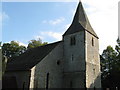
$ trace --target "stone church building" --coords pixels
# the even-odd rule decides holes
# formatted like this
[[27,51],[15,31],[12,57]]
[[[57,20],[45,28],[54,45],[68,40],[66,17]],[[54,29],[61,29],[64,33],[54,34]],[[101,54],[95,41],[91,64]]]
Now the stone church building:
[[80,0],[72,23],[70,26],[63,35],[63,39],[60,41],[42,46],[27,50],[25,53],[16,58],[15,58],[8,63],[6,69],[5,76],[6,84],[12,84],[11,82],[15,83],[14,87],[23,89],[26,88],[33,88],[31,89],[38,88],[47,88],[45,89],[52,88],[101,88],[101,79],[99,50],[99,46],[98,37],[97,35],[91,26],[88,19],[81,2]]

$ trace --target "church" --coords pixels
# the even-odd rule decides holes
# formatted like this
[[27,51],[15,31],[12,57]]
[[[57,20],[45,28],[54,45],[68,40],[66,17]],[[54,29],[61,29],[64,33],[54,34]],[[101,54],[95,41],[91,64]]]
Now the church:
[[7,64],[6,71],[4,77],[5,77],[6,85],[13,86],[9,84],[15,83],[14,84],[13,88],[20,88],[23,90],[26,88],[30,89],[45,88],[45,89],[54,88],[101,88],[101,75],[100,66],[99,47],[99,43],[98,39],[99,39],[97,35],[91,26],[89,21],[82,4],[80,0],[75,14],[72,22],[70,26],[63,35],[63,37],[61,41],[56,42],[42,46],[27,50],[27,51],[16,58],[14,58]]

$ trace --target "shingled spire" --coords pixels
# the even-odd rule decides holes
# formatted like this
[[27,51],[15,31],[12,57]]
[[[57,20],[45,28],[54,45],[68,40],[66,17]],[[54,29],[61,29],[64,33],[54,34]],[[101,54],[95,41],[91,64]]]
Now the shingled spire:
[[96,37],[98,38],[97,34],[96,34],[90,24],[86,14],[82,5],[81,1],[79,1],[79,3],[74,17],[73,21],[71,25],[68,29],[64,34],[63,36],[71,34],[78,32],[82,30],[85,30],[92,34]]

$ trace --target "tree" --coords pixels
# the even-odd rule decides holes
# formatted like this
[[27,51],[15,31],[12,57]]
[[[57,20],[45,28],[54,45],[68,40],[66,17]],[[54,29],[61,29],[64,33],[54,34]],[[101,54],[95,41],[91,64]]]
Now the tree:
[[7,60],[8,60],[7,57],[2,55],[2,74],[3,76],[6,68]]
[[102,76],[101,74],[102,80],[102,86],[106,88],[109,87],[116,87],[120,86],[120,78],[119,80],[120,72],[120,40],[119,39],[117,40],[118,46],[117,44],[115,50],[110,46],[107,47],[103,52],[100,59],[101,61],[101,66]]
[[1,44],[0,45],[0,80],[2,80],[2,55]]
[[0,42],[0,49],[1,47],[1,43],[3,42]]
[[[112,65],[113,67],[112,63],[113,64],[116,58],[116,53],[112,47],[111,46],[107,46],[107,48],[103,51],[101,61],[102,69],[101,67],[102,73],[102,80],[104,81],[105,80],[106,82],[106,78],[110,75],[110,71],[112,70]],[[108,81],[108,80],[107,79],[107,81]]]
[[117,44],[115,48],[116,52],[117,52],[117,61],[120,62],[120,42],[119,37],[117,40]]
[[29,48],[27,49],[33,48],[44,45],[49,44],[47,42],[43,42],[43,44],[41,39],[37,39],[39,40],[30,40],[27,48]]
[[2,47],[2,54],[8,58],[8,59],[12,57],[18,56],[26,51],[26,47],[18,44],[20,43],[16,41],[12,41],[9,43],[4,43]]

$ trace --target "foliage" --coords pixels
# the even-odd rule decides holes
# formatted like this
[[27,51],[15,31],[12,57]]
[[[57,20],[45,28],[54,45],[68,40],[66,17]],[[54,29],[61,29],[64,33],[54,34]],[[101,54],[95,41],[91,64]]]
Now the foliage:
[[37,39],[39,40],[30,40],[27,48],[29,48],[27,49],[33,48],[44,45],[49,44],[47,42],[43,42],[43,44],[41,39]]
[[19,45],[19,43],[15,41],[11,41],[10,43],[4,43],[2,47],[2,54],[8,58],[8,59],[12,57],[18,56],[26,51],[26,47],[21,45]]
[[1,48],[1,43],[3,42],[0,42],[0,46]]
[[[1,57],[0,55],[1,58],[0,59],[2,59],[2,63],[1,61],[0,64],[2,68],[2,73],[3,75],[6,67],[6,63],[7,65],[8,60],[10,60],[10,58],[18,56],[25,52],[26,50],[30,48],[34,48],[40,46],[48,44],[47,42],[43,42],[42,44],[42,42],[39,38],[38,40],[30,40],[27,48],[24,46],[18,44],[20,43],[16,41],[12,41],[9,43],[3,43],[3,45],[1,45],[1,41],[0,44],[0,50],[1,54],[0,52]],[[2,47],[2,50],[1,48]]]
[[120,62],[120,41],[118,37],[117,42],[118,45],[116,45],[115,49],[117,53],[117,61]]
[[2,76],[4,74],[6,67],[7,61],[7,57],[6,56],[2,56]]
[[9,43],[3,43],[2,47],[1,44],[0,42],[0,45],[2,48],[2,55],[7,57],[9,60],[9,58],[18,56],[23,53],[28,49],[33,48],[44,45],[49,44],[46,42],[42,42],[41,39],[37,39],[39,40],[30,40],[28,45],[27,48],[24,46],[18,44],[20,43],[16,41],[12,41]]
[[2,52],[0,47],[0,80],[2,80]]
[[102,78],[102,86],[106,88],[107,87],[116,87],[120,86],[120,81],[119,77],[120,75],[120,41],[118,38],[117,41],[118,45],[116,45],[115,50],[110,46],[107,47],[103,52],[101,56],[101,64]]

